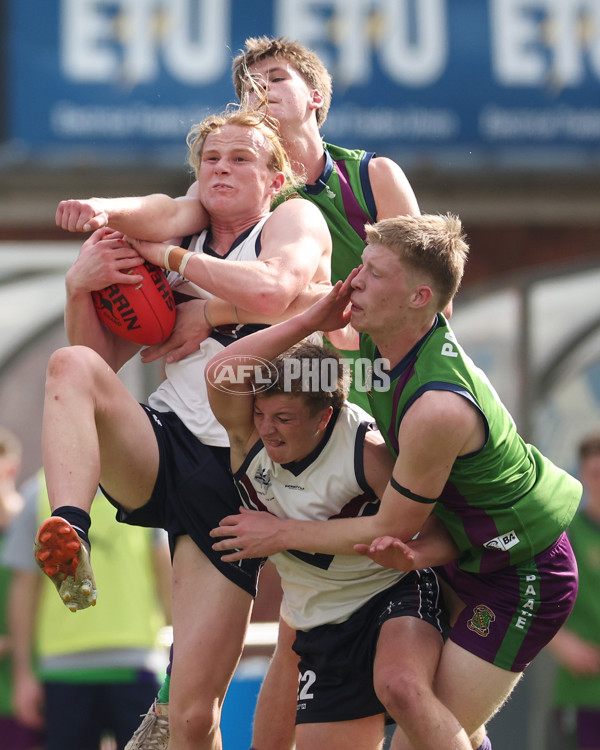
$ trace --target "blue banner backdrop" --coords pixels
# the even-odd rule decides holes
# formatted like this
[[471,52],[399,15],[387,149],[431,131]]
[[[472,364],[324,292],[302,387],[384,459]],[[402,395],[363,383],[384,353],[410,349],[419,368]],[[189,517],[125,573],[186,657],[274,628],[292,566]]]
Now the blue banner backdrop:
[[184,138],[192,124],[209,112],[221,110],[233,97],[230,71],[231,59],[250,35],[284,35],[308,45],[320,55],[334,76],[334,100],[323,134],[332,142],[387,152],[405,149],[424,157],[453,153],[458,160],[513,152],[525,159],[537,158],[540,165],[575,155],[585,164],[600,155],[600,2],[596,0],[252,0],[10,0],[8,24],[8,139],[34,150],[77,153],[83,158],[159,157],[184,148]]

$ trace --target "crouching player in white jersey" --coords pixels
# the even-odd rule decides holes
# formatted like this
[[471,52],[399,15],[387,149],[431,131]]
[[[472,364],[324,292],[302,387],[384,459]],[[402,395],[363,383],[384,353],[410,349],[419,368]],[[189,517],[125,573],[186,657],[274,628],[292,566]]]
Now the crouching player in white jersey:
[[[300,658],[296,737],[297,750],[317,748],[375,750],[383,746],[386,713],[385,696],[391,688],[401,696],[405,710],[418,712],[422,685],[430,684],[441,652],[446,617],[440,587],[431,568],[407,573],[383,567],[349,549],[347,554],[326,555],[287,550],[271,555],[283,582],[282,620],[297,632],[294,647]],[[312,520],[375,514],[393,468],[389,453],[369,414],[346,400],[348,378],[336,353],[308,341],[277,357],[264,331],[236,342],[211,360],[205,372],[212,411],[229,433],[231,465],[245,508],[266,511],[279,517]],[[448,536],[433,523],[425,536],[433,560],[457,554]]]

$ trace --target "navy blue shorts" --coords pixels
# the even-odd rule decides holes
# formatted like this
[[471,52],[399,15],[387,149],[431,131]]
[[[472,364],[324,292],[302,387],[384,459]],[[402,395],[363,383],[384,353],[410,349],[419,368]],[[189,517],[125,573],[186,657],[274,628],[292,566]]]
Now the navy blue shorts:
[[440,585],[431,568],[407,574],[397,583],[371,599],[342,623],[322,625],[307,631],[297,631],[293,649],[300,656],[299,667],[300,672],[297,707],[296,724],[347,721],[385,713],[385,709],[376,696],[373,681],[373,667],[380,630],[386,620],[404,616],[414,617],[429,623],[444,636],[449,628]]
[[200,442],[174,412],[160,412],[142,404],[153,427],[159,450],[159,471],[152,495],[145,505],[131,512],[125,511],[114,498],[103,491],[110,502],[118,509],[117,521],[132,525],[167,529],[171,545],[179,535],[189,535],[203,553],[224,576],[252,595],[256,596],[258,576],[265,559],[246,559],[234,563],[222,562],[221,554],[211,549],[215,540],[209,536],[210,530],[217,527],[224,516],[238,513],[241,501],[229,467],[229,449],[206,445]]

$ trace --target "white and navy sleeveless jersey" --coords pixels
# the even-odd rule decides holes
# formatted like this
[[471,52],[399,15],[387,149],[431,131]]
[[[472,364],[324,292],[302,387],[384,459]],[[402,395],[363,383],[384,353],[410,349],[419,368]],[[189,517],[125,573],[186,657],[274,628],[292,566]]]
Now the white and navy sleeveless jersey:
[[[160,411],[174,411],[192,433],[205,444],[224,447],[229,447],[229,440],[225,430],[214,416],[209,404],[204,372],[208,362],[229,343],[235,340],[237,330],[230,326],[227,331],[215,330],[200,346],[198,350],[178,362],[165,365],[166,378],[148,400],[150,406]],[[194,237],[189,246],[189,251],[210,254],[215,257],[231,261],[255,261],[260,252],[260,235],[268,215],[238,238],[226,256],[218,256],[210,251],[207,244],[208,230]],[[213,295],[175,272],[170,272],[167,277],[177,302],[192,298],[211,299]]]
[[[300,462],[279,465],[270,459],[261,441],[254,445],[235,477],[244,505],[252,509],[267,511],[281,518],[316,520],[371,515],[377,512],[380,503],[365,480],[363,460],[365,433],[374,427],[370,414],[348,401],[341,410],[333,415],[322,441],[312,453]],[[281,613],[285,621],[294,629],[307,630],[328,623],[333,624],[343,622],[369,599],[397,582],[404,574],[397,570],[381,567],[365,556],[313,554],[290,550],[271,556],[281,578],[283,593]]]

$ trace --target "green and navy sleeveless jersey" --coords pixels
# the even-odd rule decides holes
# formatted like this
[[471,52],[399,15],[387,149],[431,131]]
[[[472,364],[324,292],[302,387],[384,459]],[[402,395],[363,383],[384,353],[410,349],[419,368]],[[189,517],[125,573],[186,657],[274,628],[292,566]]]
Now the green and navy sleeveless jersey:
[[306,185],[296,193],[316,204],[327,222],[332,238],[332,266],[331,279],[332,283],[345,279],[354,268],[359,265],[366,242],[364,224],[376,222],[376,208],[368,174],[368,164],[375,154],[361,150],[350,150],[333,145],[324,143],[326,162],[323,171],[315,184]]
[[[483,372],[478,369],[458,344],[443,315],[438,314],[436,322],[426,336],[388,374],[374,376],[369,396],[373,414],[380,430],[393,454],[398,456],[398,430],[407,409],[427,390],[448,390],[466,397],[482,414],[486,431],[485,445],[481,450],[456,459],[447,481],[434,510],[448,529],[460,551],[459,566],[471,572],[484,572],[503,568],[526,560],[548,547],[567,527],[574,515],[582,494],[581,484],[573,477],[550,462],[533,446],[526,444],[518,434],[515,424]],[[381,369],[375,362],[380,356],[369,335],[361,335],[361,354],[375,364],[374,373]]]
[[[568,530],[568,535],[577,560],[579,575],[579,587],[576,601],[565,627],[575,633],[581,638],[600,648],[600,598],[597,594],[598,582],[600,578],[600,525],[585,513],[585,509],[575,516]],[[555,706],[573,706],[600,709],[600,674],[575,675],[566,668],[559,665],[556,677],[553,701]]]
[[364,224],[376,222],[376,208],[368,174],[369,162],[376,154],[359,150],[350,150],[329,144],[324,144],[326,159],[325,167],[318,181],[313,185],[305,185],[302,190],[303,196],[318,206],[327,222],[332,238],[332,265],[331,280],[334,284],[339,280],[344,280],[354,268],[359,265],[366,242]]

